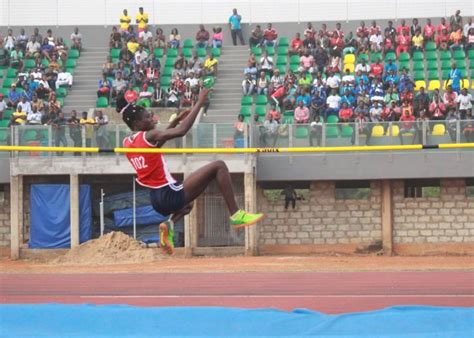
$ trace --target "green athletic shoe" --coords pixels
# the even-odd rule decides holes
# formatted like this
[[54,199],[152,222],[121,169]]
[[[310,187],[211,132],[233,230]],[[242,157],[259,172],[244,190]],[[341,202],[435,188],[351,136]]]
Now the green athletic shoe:
[[230,217],[230,224],[234,226],[234,228],[240,228],[249,226],[254,224],[258,222],[264,218],[264,215],[259,213],[260,214],[255,214],[247,213],[246,211],[242,210],[238,210],[235,214]]
[[159,225],[160,245],[160,246],[164,253],[171,255],[174,251],[174,224],[172,220],[167,220]]

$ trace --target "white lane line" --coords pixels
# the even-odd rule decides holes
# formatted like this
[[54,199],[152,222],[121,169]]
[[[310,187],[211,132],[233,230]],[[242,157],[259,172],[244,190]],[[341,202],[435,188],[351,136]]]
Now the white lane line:
[[383,298],[401,298],[399,297],[408,298],[429,298],[433,297],[444,298],[474,298],[474,295],[454,294],[455,295],[437,294],[429,294],[427,295],[81,295],[80,298],[122,298],[126,299],[135,298],[154,298],[158,299],[161,298],[165,299],[188,298]]

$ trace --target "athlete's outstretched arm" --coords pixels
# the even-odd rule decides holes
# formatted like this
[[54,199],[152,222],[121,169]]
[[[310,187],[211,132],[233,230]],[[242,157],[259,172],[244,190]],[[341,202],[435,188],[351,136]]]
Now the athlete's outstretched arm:
[[193,125],[198,114],[200,110],[204,104],[210,91],[209,89],[204,88],[199,95],[199,98],[197,102],[192,108],[191,112],[181,121],[176,121],[176,123],[181,122],[179,125],[174,128],[170,128],[163,131],[153,130],[146,132],[146,137],[147,141],[158,146],[162,145],[167,141],[171,139],[182,137],[186,134]]

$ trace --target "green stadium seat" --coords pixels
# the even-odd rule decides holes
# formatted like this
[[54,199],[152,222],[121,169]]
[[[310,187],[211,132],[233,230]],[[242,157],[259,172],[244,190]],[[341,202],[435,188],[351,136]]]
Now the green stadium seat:
[[258,95],[256,98],[256,105],[260,106],[265,105],[268,103],[268,99],[266,95]]
[[409,61],[410,59],[410,54],[405,52],[401,52],[403,53],[400,53],[399,57],[399,61]]
[[472,85],[471,85],[474,90],[474,68],[471,68],[470,73],[470,80],[471,78]]
[[300,63],[300,59],[299,55],[292,55],[290,58],[290,65],[296,65],[294,64],[299,65]]
[[453,56],[456,61],[459,60],[464,60],[466,56],[465,57],[465,53],[464,50],[460,49],[458,49],[454,51],[454,55]]
[[174,65],[176,58],[168,57],[167,56],[165,63],[165,67],[174,67]]
[[396,59],[396,54],[392,52],[390,52],[386,54],[385,59],[386,63],[389,60],[395,61]]
[[8,130],[4,129],[2,130],[0,130],[0,144],[6,145],[8,138]]
[[[6,78],[3,82],[2,87],[5,88],[10,88],[13,83],[14,83],[14,79],[8,78]],[[8,93],[7,94],[8,96]]]
[[198,57],[203,58],[207,56],[207,52],[205,48],[197,48],[196,50]]
[[286,56],[280,55],[277,58],[277,60],[276,64],[279,65],[286,65],[287,61],[287,60]]
[[349,138],[347,137],[352,137],[353,131],[353,130],[352,126],[348,125],[344,125],[342,128],[341,132],[341,136],[344,137]]
[[299,66],[299,64],[290,64],[290,67],[289,67],[291,71],[291,72],[295,73],[298,72]]
[[64,98],[62,97],[66,97],[68,92],[66,88],[62,87],[58,87],[60,88],[56,88],[56,93],[57,97]]
[[0,128],[7,128],[10,122],[9,120],[0,120]]
[[193,49],[191,48],[183,48],[182,51],[185,58],[191,58],[193,55]]
[[470,49],[468,52],[468,59],[472,61],[474,61],[474,49]]
[[375,63],[377,60],[382,61],[383,57],[382,59],[382,55],[381,53],[373,52],[370,55],[370,61],[373,63]]
[[424,59],[423,52],[419,51],[417,51],[413,53],[413,60],[416,61],[422,61]]
[[251,49],[251,53],[255,55],[257,59],[258,58],[262,55],[262,49],[259,47],[254,47]]
[[265,106],[257,105],[255,109],[255,114],[259,116],[266,116],[266,108]]
[[427,62],[427,69],[430,70],[437,70],[438,66],[438,64],[437,60],[432,60]]
[[436,51],[437,47],[436,49],[436,43],[433,41],[428,41],[425,46],[425,50],[428,52],[429,51]]
[[275,48],[271,46],[267,46],[266,49],[266,53],[267,51],[268,56],[273,56],[275,53]]
[[75,68],[76,66],[76,60],[72,59],[68,59],[66,63],[66,68]]
[[31,59],[26,59],[24,62],[24,66],[26,70],[32,69],[35,65],[35,60]]
[[338,123],[339,121],[339,120],[338,116],[334,115],[330,115],[329,117],[328,115],[327,122],[327,123],[331,124],[334,123]]
[[252,115],[251,108],[250,106],[242,106],[240,110],[240,114],[244,116],[244,117],[249,116],[251,116]]
[[463,59],[459,59],[461,60],[456,60],[456,65],[458,69],[462,70],[466,69],[466,61]]
[[287,37],[282,37],[279,39],[278,46],[283,47],[288,47],[290,43],[289,38]]
[[155,48],[154,50],[154,54],[156,58],[162,58],[164,54],[164,50],[161,48]]
[[9,96],[8,95],[8,89],[6,88],[0,88],[0,94],[1,92],[4,96],[5,97]]
[[166,56],[169,57],[176,58],[178,55],[178,49],[174,48],[169,48],[168,47]]
[[68,59],[78,59],[80,55],[79,50],[75,49],[71,49],[68,54]]
[[360,62],[363,60],[365,60],[367,63],[369,60],[369,56],[367,54],[363,53],[361,54],[359,54],[358,59],[359,63]]
[[7,70],[6,77],[10,79],[13,79],[17,77],[17,70],[13,68],[8,68]]
[[191,39],[185,39],[183,43],[183,48],[192,48],[194,47],[193,42]]
[[119,58],[120,54],[120,49],[118,48],[112,48],[110,51],[110,56],[113,58]]
[[171,83],[171,77],[169,76],[162,76],[160,80],[160,84],[163,88],[163,86],[169,87]]
[[173,71],[173,67],[165,67],[163,70],[162,76],[171,76]]
[[45,58],[43,58],[41,62],[42,66],[47,67],[49,67],[49,60]]
[[294,116],[284,116],[283,120],[283,124],[294,124]]
[[337,138],[339,135],[339,128],[337,126],[333,125],[326,125],[326,137],[329,138]]
[[308,138],[309,134],[308,127],[304,126],[297,126],[295,132],[295,136],[297,139],[301,139]]
[[286,56],[288,53],[288,47],[285,47],[281,46],[277,48],[277,55],[280,56]]
[[416,81],[421,80],[425,80],[425,76],[424,71],[415,71],[414,74],[414,80]]
[[437,55],[436,51],[427,51],[425,55],[426,56],[426,60],[430,61],[433,60],[437,60]]
[[282,76],[283,75],[286,73],[286,65],[277,65],[277,68]]
[[450,60],[442,60],[441,63],[441,69],[443,70],[447,69],[451,69],[452,64]]
[[447,80],[449,78],[450,70],[442,70],[442,80]]
[[428,73],[428,79],[429,81],[433,80],[437,80],[439,78],[438,71],[436,70],[429,70]]
[[211,50],[211,54],[212,54],[214,58],[219,58],[221,55],[221,49],[219,48],[212,48]]
[[410,68],[410,61],[400,61],[399,64],[399,69],[401,72],[404,68],[405,69],[409,70]]
[[294,114],[294,110],[287,110],[283,112],[283,115],[286,116],[292,116],[293,118]]
[[450,51],[446,51],[448,50],[444,51],[440,51],[439,53],[439,56],[440,60],[449,60],[451,59],[451,55]]
[[99,97],[96,101],[96,107],[99,108],[104,108],[108,107],[108,99],[105,97]]
[[9,120],[11,117],[13,113],[13,110],[12,109],[9,109],[5,110],[5,111],[3,115],[3,119],[5,120]]
[[416,71],[423,71],[424,69],[424,62],[422,61],[415,61],[413,65],[413,70]]
[[243,96],[241,99],[241,105],[244,106],[251,106],[253,104],[253,100],[252,96]]

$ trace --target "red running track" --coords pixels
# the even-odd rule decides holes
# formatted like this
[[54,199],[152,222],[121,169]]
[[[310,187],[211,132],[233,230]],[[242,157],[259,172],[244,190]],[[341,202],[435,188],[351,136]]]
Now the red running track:
[[295,308],[306,308],[328,313],[336,313],[373,310],[396,305],[416,305],[459,306],[474,307],[474,272],[346,272],[344,273],[115,273],[93,274],[0,274],[0,303],[47,303],[56,302],[63,303],[126,304],[142,306],[219,306],[253,308],[260,307],[269,307],[291,310]]

